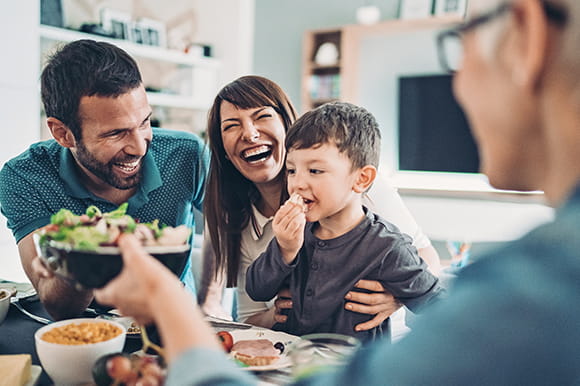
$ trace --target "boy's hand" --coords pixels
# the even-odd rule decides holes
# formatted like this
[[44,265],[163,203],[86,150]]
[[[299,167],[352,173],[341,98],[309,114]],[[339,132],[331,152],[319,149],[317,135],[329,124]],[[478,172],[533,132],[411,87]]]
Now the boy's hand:
[[303,244],[304,238],[304,229],[306,221],[304,204],[301,196],[295,192],[286,203],[282,205],[274,217],[272,225],[274,233],[286,264],[290,264],[295,258]]

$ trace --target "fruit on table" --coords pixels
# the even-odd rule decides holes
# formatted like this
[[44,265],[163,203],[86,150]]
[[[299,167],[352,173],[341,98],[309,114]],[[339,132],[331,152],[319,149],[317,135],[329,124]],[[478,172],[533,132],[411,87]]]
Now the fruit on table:
[[225,331],[220,331],[215,335],[217,335],[223,347],[226,352],[230,352],[232,347],[233,347],[233,338],[231,334],[229,332]]
[[285,347],[284,343],[280,342],[276,342],[273,347],[280,351],[280,354],[284,353]]
[[132,355],[125,353],[112,353],[104,356],[98,359],[94,366],[92,371],[94,381],[98,386],[125,385],[129,386],[138,384],[151,386],[162,385],[165,378],[165,371],[155,357],[151,356],[144,356]]

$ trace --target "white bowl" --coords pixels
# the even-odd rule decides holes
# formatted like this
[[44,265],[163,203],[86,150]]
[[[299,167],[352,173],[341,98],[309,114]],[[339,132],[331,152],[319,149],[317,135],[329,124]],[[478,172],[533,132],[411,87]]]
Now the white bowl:
[[[101,319],[80,318],[60,321],[45,326],[36,331],[34,338],[35,340],[37,353],[43,368],[56,385],[74,385],[93,382],[91,371],[96,360],[102,356],[110,353],[121,352],[125,342],[126,334],[126,330],[123,325],[114,321]],[[106,341],[96,343],[76,345],[67,345],[47,342],[41,339],[44,334],[51,329],[73,323],[82,323],[80,322],[97,323],[109,323],[119,327],[123,332],[119,335]]]
[[5,289],[0,289],[0,296],[5,296],[0,299],[0,322],[1,324],[4,320],[9,309],[10,304],[11,292]]

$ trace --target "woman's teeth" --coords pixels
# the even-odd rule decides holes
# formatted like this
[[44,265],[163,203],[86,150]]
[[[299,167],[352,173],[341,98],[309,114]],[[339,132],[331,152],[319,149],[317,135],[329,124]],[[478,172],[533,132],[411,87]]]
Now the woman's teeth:
[[262,146],[257,147],[244,151],[242,154],[242,156],[245,160],[249,162],[253,162],[261,160],[266,158],[271,154],[271,150],[269,146],[264,145]]

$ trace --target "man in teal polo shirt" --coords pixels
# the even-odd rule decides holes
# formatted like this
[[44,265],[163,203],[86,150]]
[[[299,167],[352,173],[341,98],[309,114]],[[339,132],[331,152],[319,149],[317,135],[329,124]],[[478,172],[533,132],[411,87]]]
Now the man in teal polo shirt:
[[[194,227],[193,207],[201,210],[209,159],[208,153],[201,139],[190,133],[150,128],[151,110],[137,65],[126,52],[110,44],[88,40],[81,40],[66,45],[52,57],[43,71],[41,80],[42,98],[47,115],[47,123],[54,139],[34,144],[28,150],[5,164],[0,174],[0,205],[17,242],[23,268],[37,291],[48,312],[57,320],[79,315],[94,298],[91,290],[78,290],[66,282],[50,274],[39,261],[31,238],[35,230],[49,223],[52,214],[64,207],[80,214],[90,205],[95,205],[103,211],[111,211],[124,202],[129,202],[128,213],[143,222],[159,219],[161,223],[172,226],[183,224]],[[191,290],[195,291],[191,267],[189,262],[180,278]]]

